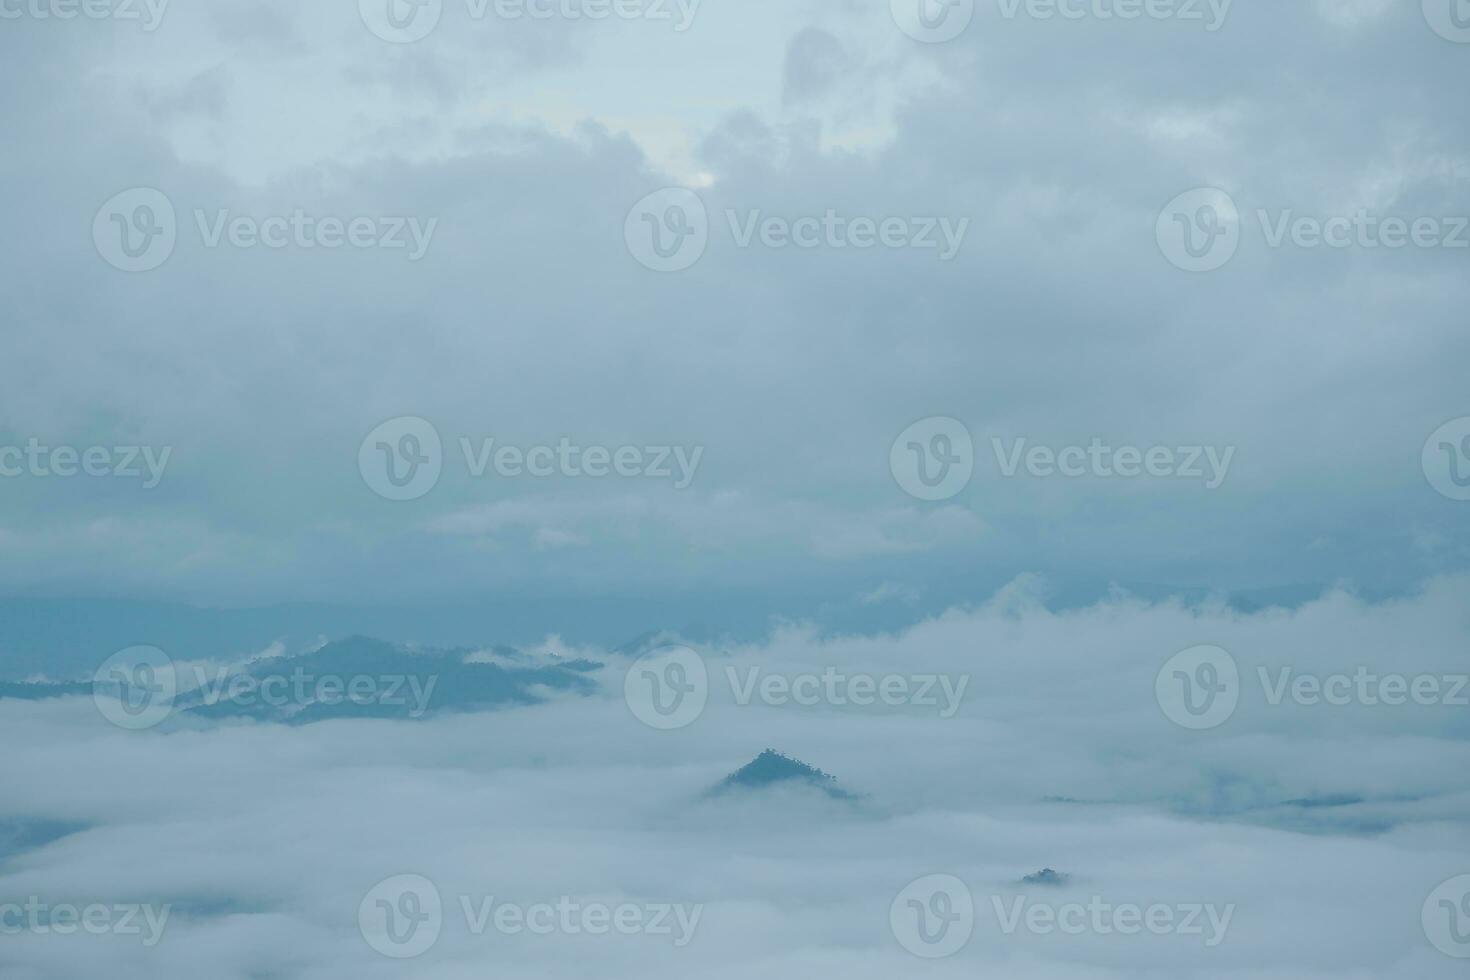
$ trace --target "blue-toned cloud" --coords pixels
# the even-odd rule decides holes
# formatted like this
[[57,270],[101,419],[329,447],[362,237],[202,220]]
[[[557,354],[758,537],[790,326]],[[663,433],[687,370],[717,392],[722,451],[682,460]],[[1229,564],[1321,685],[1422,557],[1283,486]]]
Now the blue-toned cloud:
[[[4,589],[138,594],[229,604],[298,598],[395,600],[502,591],[697,595],[816,587],[828,601],[893,581],[921,591],[974,594],[1025,569],[1069,581],[1238,589],[1351,582],[1390,593],[1466,564],[1459,506],[1431,489],[1419,465],[1425,438],[1446,420],[1470,414],[1459,392],[1465,250],[1270,247],[1277,221],[1356,214],[1448,217],[1469,213],[1467,127],[1444,99],[1465,76],[1464,49],[1433,34],[1415,4],[1233,8],[1218,32],[1184,21],[1043,20],[984,3],[960,38],[935,46],[905,37],[883,5],[700,4],[687,31],[657,19],[477,19],[454,3],[430,38],[400,46],[374,38],[351,5],[173,4],[153,33],[126,24],[19,21],[6,27],[1,112],[16,148],[1,161],[12,228],[4,248],[7,361],[24,366],[0,392],[0,444],[173,447],[166,478],[152,491],[124,479],[3,479]],[[653,479],[471,475],[461,446],[701,446],[704,458],[687,489]],[[1054,453],[1090,445],[1235,450],[1219,487],[1182,478],[1004,475],[1006,453],[1020,442]],[[706,253],[683,273],[651,274],[623,246],[628,208],[656,187],[694,185],[711,217]],[[1234,259],[1213,273],[1183,274],[1162,255],[1153,230],[1165,202],[1202,184],[1230,192],[1246,224]],[[88,235],[99,205],[126,187],[158,187],[178,212],[178,244],[161,268],[128,276],[105,263]],[[354,465],[364,436],[387,418],[427,418],[443,438],[444,474],[428,496],[397,504],[372,494]],[[955,417],[974,435],[974,478],[939,506],[906,495],[889,472],[894,437],[926,416]],[[829,221],[894,218],[968,223],[952,260],[918,248],[772,247],[759,222]],[[228,222],[245,216],[250,234],[296,218],[416,219],[420,249],[232,246]]]
[[[757,644],[708,648],[709,706],[686,727],[661,732],[640,723],[624,701],[625,656],[581,649],[608,662],[594,695],[553,694],[547,703],[409,722],[328,721],[306,726],[180,723],[136,733],[106,725],[90,698],[0,702],[1,775],[9,789],[0,809],[0,899],[169,905],[160,941],[145,947],[139,937],[19,933],[0,944],[0,969],[26,980],[106,972],[116,977],[469,977],[494,972],[583,975],[590,961],[609,975],[805,976],[842,970],[876,978],[926,968],[946,977],[998,970],[1034,977],[1124,977],[1164,968],[1182,977],[1335,976],[1451,978],[1459,967],[1421,929],[1421,909],[1439,883],[1465,870],[1466,712],[1446,695],[1436,704],[1271,702],[1257,672],[1324,679],[1365,668],[1378,678],[1464,676],[1466,581],[1454,578],[1409,599],[1374,605],[1340,593],[1298,609],[1255,612],[1118,598],[1084,610],[1049,611],[1023,581],[979,608],[959,609],[897,635],[824,638],[795,625]],[[459,901],[475,910],[494,902],[703,906],[688,944],[657,935],[473,932]],[[977,907],[972,941],[953,957],[922,964],[890,928],[890,904],[911,881],[939,872],[963,881]],[[1016,904],[1210,905],[1227,920],[1220,935],[1081,932],[1004,927]],[[415,960],[381,958],[358,931],[358,907],[381,881],[407,873],[429,878],[445,903],[439,941]],[[1207,643],[1228,651],[1243,678],[1234,715],[1209,731],[1181,728],[1155,699],[1155,677],[1175,653]],[[706,794],[713,785],[770,746],[832,773],[851,800],[796,788]],[[942,690],[889,703],[851,681],[935,677],[960,694],[951,713]],[[832,674],[837,695],[803,701],[801,677]],[[1019,880],[1049,866],[1071,877],[1062,888],[1022,887]],[[760,693],[772,676],[793,680],[793,697]]]

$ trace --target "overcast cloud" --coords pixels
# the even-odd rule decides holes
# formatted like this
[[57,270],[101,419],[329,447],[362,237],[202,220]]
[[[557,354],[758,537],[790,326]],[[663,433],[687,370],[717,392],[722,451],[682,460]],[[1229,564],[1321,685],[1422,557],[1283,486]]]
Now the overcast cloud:
[[[1458,504],[1432,491],[1419,463],[1424,442],[1444,421],[1464,416],[1466,249],[1272,246],[1256,215],[1445,217],[1469,213],[1467,126],[1454,98],[1465,82],[1467,47],[1435,36],[1416,3],[1234,5],[1219,31],[1186,20],[1040,20],[983,2],[963,35],[943,45],[910,40],[882,4],[701,3],[692,21],[479,19],[450,2],[435,33],[412,45],[379,41],[351,5],[215,2],[169,4],[156,31],[123,21],[9,19],[4,36],[7,213],[2,289],[11,377],[0,396],[5,443],[173,449],[163,480],[19,478],[2,482],[6,586],[64,594],[135,593],[213,603],[474,594],[487,588],[567,592],[823,588],[836,595],[893,579],[930,591],[1037,570],[1058,577],[1242,589],[1345,581],[1392,592],[1466,564]],[[694,481],[469,476],[459,440],[500,445],[704,447]],[[1225,480],[1002,477],[994,442],[1058,447],[1234,447]],[[926,218],[969,223],[952,259],[923,248],[739,247],[736,232],[753,220],[827,215]],[[293,215],[398,217],[437,223],[418,262],[410,249],[206,246],[223,219]],[[889,473],[888,448],[910,423],[934,415],[963,421],[977,446],[974,480],[940,506],[905,495]],[[654,274],[628,254],[623,221],[644,194],[681,184],[696,189],[711,216],[708,249],[686,272]],[[1171,197],[1204,185],[1228,191],[1244,219],[1235,258],[1210,274],[1184,273],[1161,255],[1154,224]],[[444,439],[444,474],[429,495],[397,504],[371,493],[357,470],[358,447],[381,421],[424,417]],[[104,202],[133,186],[162,190],[179,215],[174,253],[153,272],[123,274],[100,258],[89,229]]]
[[[1458,976],[1470,929],[1468,641],[1470,637],[1470,274],[1470,4],[1461,0],[216,0],[0,0],[0,703],[0,975],[4,980],[554,976],[970,977],[1430,980]],[[156,646],[183,670],[262,669],[357,632],[404,645],[339,663],[377,676],[453,643],[456,671],[424,718],[199,715],[180,710],[143,732],[107,684],[150,691],[163,675],[129,660],[90,697],[91,672],[111,651]],[[559,903],[671,925],[602,935],[499,927],[489,910]],[[838,777],[711,793],[768,748]],[[141,931],[56,932],[58,905],[132,916]],[[1121,935],[1117,906],[1202,924]]]

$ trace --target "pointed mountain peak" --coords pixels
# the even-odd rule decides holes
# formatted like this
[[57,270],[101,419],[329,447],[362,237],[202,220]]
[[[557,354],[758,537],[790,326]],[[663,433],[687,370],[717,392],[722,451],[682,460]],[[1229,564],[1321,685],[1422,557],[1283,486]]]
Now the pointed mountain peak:
[[836,798],[851,798],[849,794],[835,785],[835,776],[772,749],[766,749],[752,761],[727,777],[715,789],[716,793],[739,789],[760,789],[775,785],[795,784],[812,786]]

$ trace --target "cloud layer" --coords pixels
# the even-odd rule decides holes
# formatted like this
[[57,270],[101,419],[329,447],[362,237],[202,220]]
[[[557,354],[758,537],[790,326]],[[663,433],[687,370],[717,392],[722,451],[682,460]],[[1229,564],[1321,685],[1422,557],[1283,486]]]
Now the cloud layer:
[[[1126,977],[1162,970],[1181,977],[1447,977],[1459,968],[1425,939],[1420,909],[1435,886],[1466,869],[1467,707],[1271,704],[1247,682],[1234,717],[1209,732],[1177,727],[1154,700],[1155,676],[1174,653],[1207,641],[1230,651],[1247,677],[1258,667],[1322,676],[1357,670],[1463,676],[1468,582],[1451,578],[1408,600],[1373,605],[1339,593],[1294,611],[1243,613],[1122,598],[1065,614],[1046,610],[1022,582],[981,607],[956,610],[898,635],[825,638],[795,626],[759,644],[703,651],[712,676],[708,708],[687,728],[660,732],[639,723],[623,700],[625,661],[612,657],[598,696],[411,723],[330,721],[302,728],[247,724],[128,733],[105,725],[89,699],[0,703],[6,793],[0,823],[73,829],[49,844],[17,846],[0,859],[0,899],[170,905],[162,940],[150,949],[131,936],[8,935],[0,957],[8,976],[222,977],[472,977],[494,972],[583,975],[590,961],[608,975],[806,976],[837,971],[878,978],[920,967],[889,929],[890,904],[911,881],[940,872],[962,880],[976,903],[975,935],[961,953],[926,965],[940,976],[999,970],[1025,977]],[[944,675],[969,678],[959,710],[947,719],[926,706],[738,703],[723,682],[727,667],[738,674]],[[679,948],[665,935],[472,932],[458,902],[478,908],[508,903],[703,907],[691,942]],[[1000,912],[1026,903],[1234,907],[1218,946],[1196,935],[1005,932]],[[382,959],[357,931],[358,906],[381,881],[409,873],[432,880],[446,909],[437,943],[415,960]],[[705,797],[707,789],[769,745],[834,773],[856,802],[798,789]],[[1072,876],[1060,890],[1018,883],[1045,866]]]

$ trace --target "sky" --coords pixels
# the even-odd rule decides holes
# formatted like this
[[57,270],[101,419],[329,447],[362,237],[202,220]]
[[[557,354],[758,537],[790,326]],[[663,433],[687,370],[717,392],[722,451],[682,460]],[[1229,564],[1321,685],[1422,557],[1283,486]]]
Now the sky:
[[[1008,977],[1053,980],[1448,980],[1470,954],[1470,673],[1470,334],[1470,1],[1433,0],[0,0],[0,827],[0,979],[405,980],[475,977]],[[714,790],[769,749],[835,777]],[[257,697],[306,666],[323,673],[258,712],[209,695],[235,676]],[[405,681],[424,711],[382,710]]]
[[[1429,469],[1469,465],[1456,428],[1430,446],[1439,427],[1464,418],[1466,257],[1454,216],[1469,214],[1467,124],[1456,104],[1470,50],[1416,2],[1294,3],[1161,8],[1171,17],[1100,18],[1114,8],[979,2],[956,38],[928,43],[920,23],[882,3],[660,3],[594,21],[542,5],[446,3],[427,37],[399,44],[372,3],[176,2],[102,19],[37,17],[32,3],[2,25],[7,235],[0,284],[9,379],[0,394],[0,447],[101,448],[97,477],[25,466],[0,481],[0,589],[13,596],[155,599],[213,606],[655,596],[703,609],[736,595],[798,617],[836,601],[941,611],[1032,572],[1068,588],[1235,591],[1348,587],[1394,596],[1467,566],[1463,501],[1436,491]],[[924,419],[953,419],[970,438],[970,478],[935,500],[907,492],[893,467],[914,465],[898,437]],[[402,447],[402,419],[423,419],[440,442],[438,479],[413,499],[385,499],[365,473]],[[1195,272],[1169,236],[1198,216],[1197,188],[1227,194],[1237,221],[1225,264]],[[637,237],[690,194],[706,214],[702,250],[687,268],[661,272]],[[484,449],[640,449],[627,475],[501,468]],[[160,264],[129,272],[116,237],[151,190],[174,212]],[[1012,461],[1095,444],[1108,451],[1170,449],[1157,475],[1117,476],[1106,455],[1069,475]],[[1390,218],[1434,220],[1421,246],[1383,247],[1374,228]],[[1338,222],[1348,247],[1327,246],[1297,219]],[[337,221],[336,247],[313,247],[321,220]],[[366,220],[360,246],[342,244],[353,219]]]

